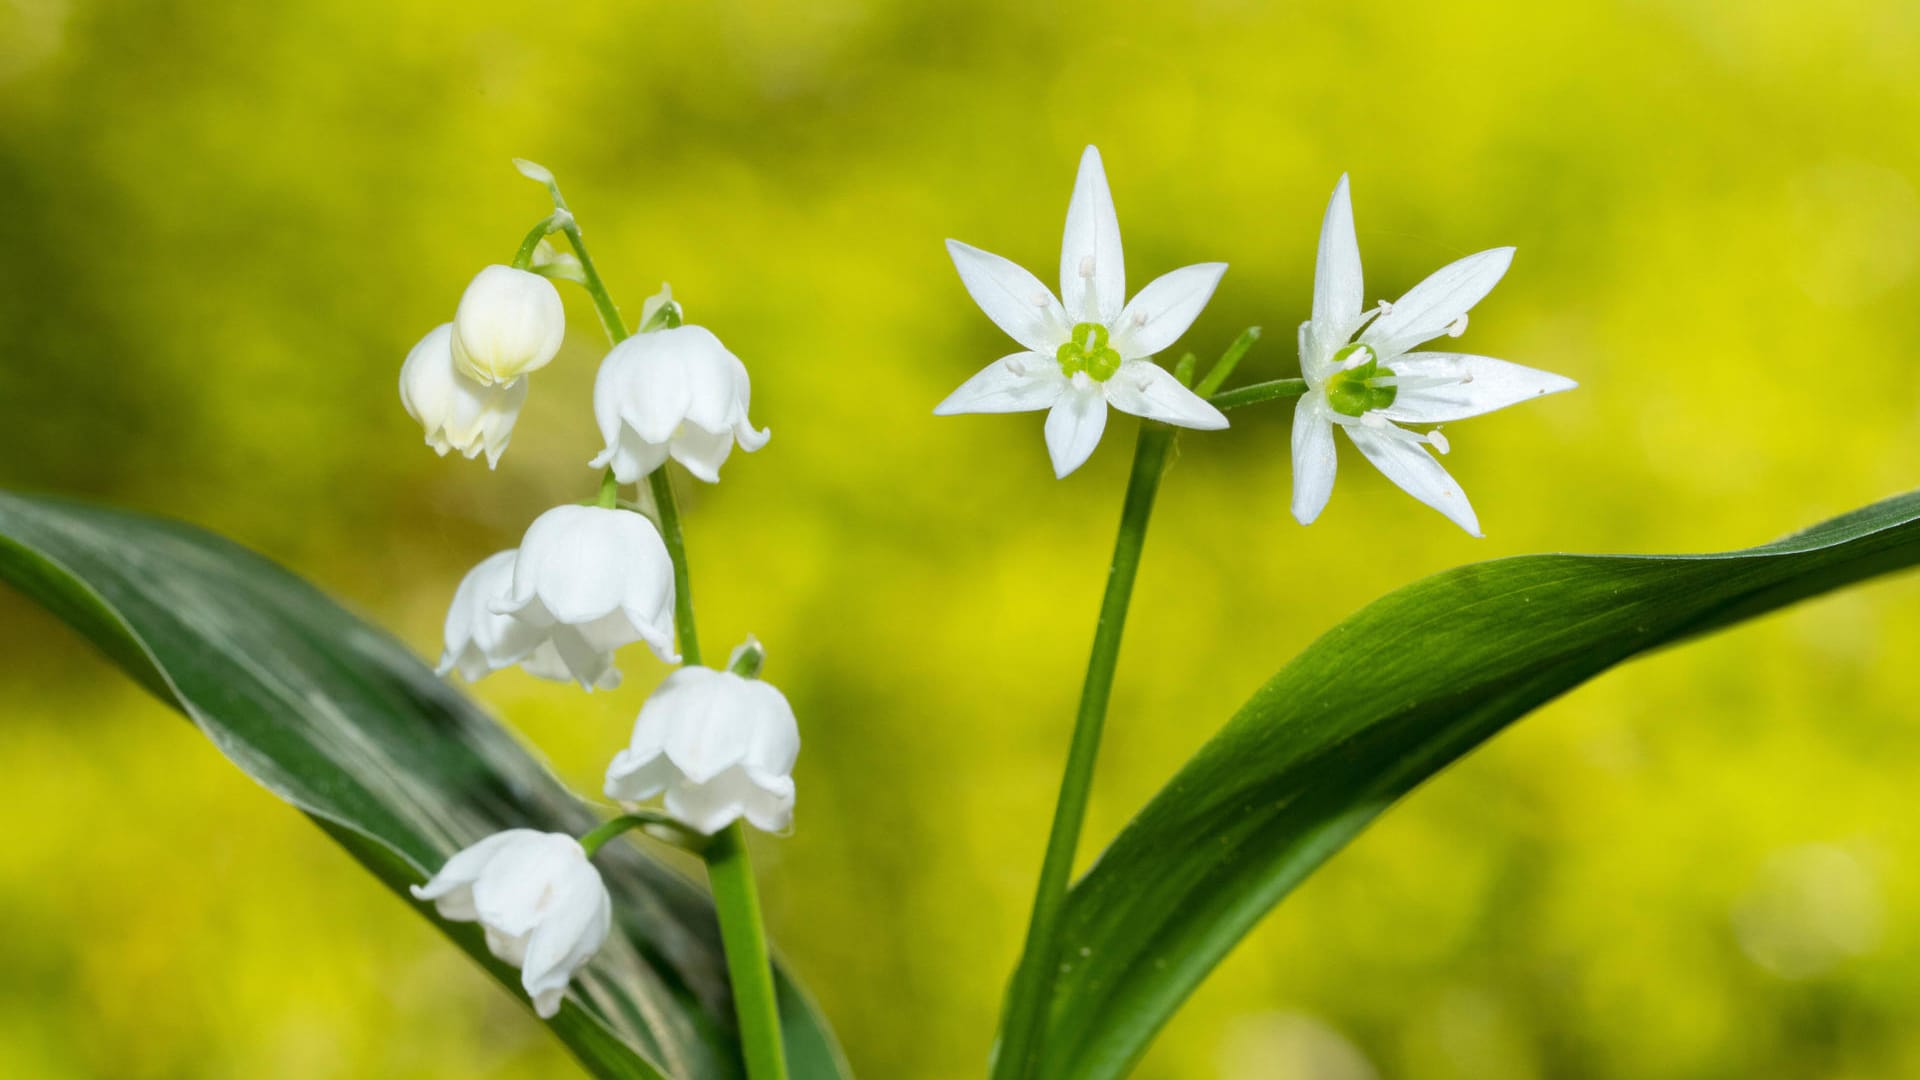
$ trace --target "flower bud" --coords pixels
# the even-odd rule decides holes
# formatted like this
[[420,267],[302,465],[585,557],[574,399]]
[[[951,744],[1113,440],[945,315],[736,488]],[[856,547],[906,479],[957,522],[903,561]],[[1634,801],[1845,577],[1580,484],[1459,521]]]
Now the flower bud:
[[410,350],[401,370],[399,386],[402,403],[409,415],[423,426],[426,443],[442,456],[454,450],[471,460],[484,450],[492,469],[509,444],[514,425],[527,396],[527,383],[520,379],[504,385],[484,385],[462,374],[454,363],[451,347],[453,323],[434,328]]
[[762,447],[770,435],[765,429],[755,431],[748,418],[751,385],[743,363],[706,328],[689,325],[636,335],[618,344],[603,361],[595,385],[594,410],[606,447],[591,463],[594,468],[611,466],[620,483],[635,483],[673,457],[701,480],[718,483],[718,471],[736,443],[749,453]]
[[490,952],[501,961],[521,969],[523,987],[541,1019],[554,1017],[573,974],[587,963],[608,937],[611,925],[611,899],[601,877],[577,840],[566,834],[516,828],[491,835],[456,854],[424,885],[410,888],[415,899],[433,902],[443,920],[480,923]]
[[564,335],[564,312],[558,292],[549,280],[532,272],[494,264],[483,269],[468,286],[459,303],[453,323],[452,354],[461,372],[485,385],[508,383],[549,363],[557,353]]
[[489,605],[492,614],[510,616],[541,631],[553,646],[561,666],[584,688],[609,685],[617,676],[612,653],[623,645],[643,640],[662,661],[678,661],[674,648],[674,583],[671,559],[655,525],[641,514],[592,506],[566,505],[544,512],[527,530],[516,557],[507,594]]
[[795,792],[791,773],[801,744],[796,719],[786,698],[772,685],[736,673],[688,666],[671,674],[644,704],[636,722],[630,746],[615,756],[607,771],[604,792],[616,801],[637,802],[664,793],[665,810],[691,829],[710,835],[743,818],[761,830],[777,832],[790,828]]

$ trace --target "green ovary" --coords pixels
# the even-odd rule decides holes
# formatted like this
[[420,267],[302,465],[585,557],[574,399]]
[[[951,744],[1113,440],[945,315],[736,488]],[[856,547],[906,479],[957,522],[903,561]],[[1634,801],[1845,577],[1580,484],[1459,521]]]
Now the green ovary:
[[1376,354],[1367,345],[1355,344],[1341,349],[1333,358],[1334,365],[1344,365],[1357,355],[1364,355],[1365,362],[1351,368],[1336,371],[1327,381],[1325,391],[1329,406],[1338,413],[1358,417],[1370,411],[1391,406],[1398,393],[1393,385],[1375,386],[1371,380],[1393,376],[1392,369],[1379,366]]
[[1093,323],[1079,323],[1072,329],[1069,341],[1061,345],[1056,352],[1056,358],[1063,373],[1070,378],[1075,374],[1083,372],[1096,382],[1104,382],[1117,372],[1122,362],[1120,354],[1109,345],[1109,333],[1105,326]]

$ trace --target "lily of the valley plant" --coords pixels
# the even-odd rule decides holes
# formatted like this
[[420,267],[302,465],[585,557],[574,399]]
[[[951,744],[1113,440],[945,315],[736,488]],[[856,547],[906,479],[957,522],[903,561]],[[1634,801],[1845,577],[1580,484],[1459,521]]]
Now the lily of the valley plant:
[[[524,993],[541,1018],[559,1014],[569,982],[608,937],[612,902],[592,859],[613,836],[637,827],[706,858],[730,968],[742,1056],[754,1080],[786,1074],[777,999],[741,828],[782,834],[792,828],[800,728],[786,696],[758,678],[765,652],[750,638],[721,670],[702,666],[669,462],[715,484],[734,449],[760,451],[770,435],[752,421],[749,368],[709,329],[689,323],[667,289],[642,308],[639,332],[630,336],[550,172],[525,162],[521,171],[548,187],[555,210],[526,236],[513,263],[479,270],[447,323],[429,331],[401,365],[401,399],[435,451],[500,462],[535,374],[559,355],[566,323],[554,279],[585,286],[610,339],[594,386],[592,419],[603,441],[584,500],[557,505],[530,522],[518,547],[482,559],[453,590],[439,670],[475,680],[509,667],[590,690],[619,684],[618,651],[635,643],[679,668],[656,687],[606,769],[604,795],[621,810],[583,837],[518,828],[476,838],[414,893],[447,920],[480,923],[490,953],[521,971]],[[1508,269],[1512,249],[1497,249],[1450,264],[1394,302],[1366,308],[1347,183],[1340,179],[1322,229],[1311,317],[1299,330],[1301,378],[1217,392],[1259,333],[1249,329],[1203,378],[1191,352],[1171,366],[1159,359],[1187,332],[1221,283],[1226,263],[1202,262],[1160,275],[1129,298],[1117,213],[1099,152],[1087,147],[1067,207],[1057,294],[1016,263],[952,239],[946,246],[968,294],[1020,348],[982,369],[934,409],[944,414],[1045,411],[1044,438],[1055,475],[1067,478],[1095,452],[1113,408],[1142,419],[1133,479],[1024,957],[1013,982],[995,1068],[1004,1077],[1031,1075],[1042,1007],[1060,965],[1052,953],[1141,540],[1174,429],[1225,429],[1223,408],[1295,396],[1293,510],[1302,523],[1314,521],[1332,492],[1335,426],[1392,481],[1476,535],[1479,525],[1463,494],[1428,451],[1448,449],[1439,425],[1573,386],[1569,380],[1502,361],[1416,347],[1465,329],[1467,313]]]

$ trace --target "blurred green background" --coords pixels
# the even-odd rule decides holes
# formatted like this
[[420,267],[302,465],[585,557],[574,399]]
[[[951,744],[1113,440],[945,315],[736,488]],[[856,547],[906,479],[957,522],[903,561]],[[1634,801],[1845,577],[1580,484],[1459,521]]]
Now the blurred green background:
[[[1079,148],[1104,150],[1137,285],[1174,265],[1225,258],[1234,268],[1185,345],[1214,354],[1248,323],[1269,328],[1242,379],[1293,375],[1292,328],[1307,314],[1317,219],[1337,175],[1351,171],[1371,299],[1395,295],[1449,258],[1502,243],[1520,248],[1512,274],[1476,313],[1464,347],[1573,375],[1580,391],[1454,427],[1451,459],[1490,535],[1476,542],[1387,485],[1350,451],[1330,511],[1309,531],[1289,519],[1286,408],[1237,412],[1231,432],[1187,438],[1163,493],[1128,639],[1088,836],[1108,837],[1247,694],[1303,644],[1382,591],[1464,561],[1539,550],[1700,551],[1754,543],[1916,484],[1920,326],[1920,9],[1904,1],[1353,4],[1349,3],[616,5],[0,0],[0,485],[79,494],[199,521],[274,555],[432,655],[457,576],[548,506],[592,490],[589,386],[603,344],[583,294],[568,288],[569,342],[534,390],[501,470],[432,456],[396,400],[397,365],[481,264],[505,261],[546,203],[507,163],[525,155],[557,170],[627,311],[664,281],[749,364],[771,445],[690,496],[690,555],[710,651],[756,632],[803,721],[798,832],[757,848],[772,928],[868,1077],[978,1077],[1040,856],[1135,426],[1118,417],[1089,467],[1053,481],[1035,416],[933,419],[931,405],[1008,345],[967,299],[940,245],[955,235],[1050,275]],[[1138,1073],[1146,1078],[1858,1078],[1920,1075],[1920,726],[1920,580],[1909,577],[1838,596],[1621,670],[1547,708],[1394,811],[1254,933],[1169,1029]],[[0,1076],[509,1078],[568,1074],[560,1046],[405,906],[44,614],[1,595]],[[588,791],[662,668],[630,648],[624,689],[590,697],[508,672],[476,691]]]

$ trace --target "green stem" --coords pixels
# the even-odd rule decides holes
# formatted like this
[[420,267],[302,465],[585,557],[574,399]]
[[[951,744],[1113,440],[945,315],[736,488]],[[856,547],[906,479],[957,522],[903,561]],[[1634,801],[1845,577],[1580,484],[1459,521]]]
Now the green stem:
[[540,242],[551,233],[562,229],[572,222],[572,215],[562,207],[536,225],[525,237],[511,264],[514,269],[528,270]]
[[763,926],[754,874],[748,857],[744,827],[738,820],[713,837],[704,854],[722,935],[749,1078],[756,1080],[787,1077],[787,1072],[777,998],[772,977],[772,962]]
[[657,507],[661,534],[670,556],[674,574],[675,598],[675,625],[683,663],[694,666],[702,663],[691,595],[689,572],[680,520],[667,468],[663,464],[646,478]]
[[654,810],[638,809],[613,818],[580,837],[579,842],[590,859],[611,839],[628,831],[636,829],[655,829],[671,834],[672,842],[689,851],[701,852],[709,841],[707,837],[687,827],[663,812]]
[[[742,826],[737,821],[717,835],[703,852],[722,934],[742,1046],[750,1080],[785,1080],[787,1073],[771,960]],[[693,612],[685,546],[671,484],[664,464],[648,477],[660,518],[661,532],[675,572],[676,632],[684,663],[700,664],[700,652]],[[629,333],[590,255],[556,182],[546,184],[557,211],[568,214],[563,229],[583,267],[583,284],[591,296],[610,340],[618,345]]]
[[1310,389],[1304,379],[1294,378],[1258,383],[1211,395],[1208,399],[1216,408],[1223,410],[1280,399],[1300,397]]
[[610,466],[603,474],[600,488],[596,502],[597,506],[608,509],[614,509],[618,507],[618,495],[619,483],[613,470]]
[[1049,1012],[1057,967],[1058,931],[1085,814],[1129,602],[1155,497],[1175,431],[1160,424],[1142,423],[1073,734],[1022,957],[1009,988],[993,1076],[998,1080],[1030,1076],[1038,1063],[1043,1021]]
[[1262,332],[1259,326],[1248,328],[1232,343],[1196,389],[1196,393],[1203,398],[1211,397],[1231,374],[1245,355],[1260,338]]

